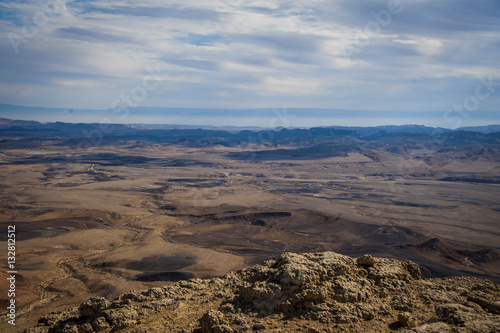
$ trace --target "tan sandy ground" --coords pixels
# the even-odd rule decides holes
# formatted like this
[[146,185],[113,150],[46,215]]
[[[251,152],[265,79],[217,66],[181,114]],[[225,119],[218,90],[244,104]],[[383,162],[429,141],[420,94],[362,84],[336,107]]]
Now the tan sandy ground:
[[[462,162],[458,160],[425,162],[421,159],[406,159],[384,153],[379,163],[357,152],[348,156],[316,160],[265,161],[260,163],[237,162],[226,157],[226,153],[240,149],[219,147],[203,149],[154,145],[138,148],[98,147],[92,152],[180,159],[212,163],[208,165],[163,166],[154,164],[115,166],[85,163],[12,164],[17,160],[38,154],[61,154],[57,148],[46,147],[46,151],[14,150],[4,152],[1,162],[0,228],[5,232],[8,225],[16,224],[17,290],[18,317],[15,331],[32,326],[39,315],[73,306],[96,294],[110,299],[129,290],[166,285],[169,281],[149,281],[143,277],[158,274],[175,279],[177,273],[204,278],[222,275],[287,251],[343,250],[349,245],[352,251],[373,246],[390,256],[416,255],[409,247],[406,253],[395,245],[418,244],[436,236],[455,247],[468,249],[499,248],[500,185],[439,181],[448,174],[499,175],[498,162],[480,159]],[[496,262],[481,264],[465,260],[445,261],[440,255],[426,256],[451,268],[499,277]],[[6,290],[6,272],[0,271],[0,290]],[[3,309],[8,299],[2,292],[0,303]],[[151,263],[156,257],[164,266],[158,267]],[[6,263],[6,251],[0,253],[0,260]],[[402,163],[410,164],[412,170],[402,168]],[[289,213],[289,216],[274,216],[273,213]],[[1,241],[0,247],[6,249],[6,241]]]

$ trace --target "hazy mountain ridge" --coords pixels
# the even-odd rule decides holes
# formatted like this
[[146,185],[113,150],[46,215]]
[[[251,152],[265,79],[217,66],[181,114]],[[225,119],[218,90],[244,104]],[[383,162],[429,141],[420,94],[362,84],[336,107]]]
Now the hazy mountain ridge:
[[484,124],[500,124],[500,113],[492,111],[476,111],[468,118],[458,113],[446,114],[441,111],[408,111],[404,112],[376,110],[354,110],[327,108],[252,108],[242,109],[206,108],[139,107],[119,107],[111,109],[84,109],[33,107],[4,104],[0,104],[0,113],[4,118],[47,121],[54,121],[97,123],[105,122],[147,125],[154,127],[158,124],[182,124],[189,126],[199,125],[205,128],[213,128],[215,124],[229,124],[236,125],[231,127],[251,127],[273,128],[281,126],[301,128],[319,126],[326,124],[335,124],[339,126],[356,127],[351,124],[357,124],[367,127],[374,125],[388,128],[387,124],[401,125],[406,124],[424,124],[430,126],[452,127],[463,126],[482,126],[481,131],[492,131]]
[[5,136],[15,135],[28,130],[46,131],[47,136],[56,131],[70,137],[86,135],[90,131],[97,131],[104,136],[114,136],[126,133],[139,135],[147,133],[154,135],[158,133],[173,136],[183,136],[187,137],[203,133],[202,137],[217,137],[221,136],[238,138],[253,137],[257,140],[266,142],[278,139],[291,138],[302,138],[314,136],[337,137],[343,136],[362,137],[369,139],[375,136],[388,135],[396,133],[404,133],[408,136],[415,133],[414,138],[419,136],[415,134],[434,136],[452,132],[474,132],[484,134],[500,132],[500,125],[460,128],[453,130],[416,125],[394,125],[367,127],[355,127],[333,126],[302,128],[288,128],[280,127],[272,129],[267,129],[256,127],[249,129],[244,127],[240,128],[232,126],[225,127],[185,125],[115,124],[51,122],[43,123],[37,121],[15,120],[0,117],[0,129]]
[[364,127],[347,128],[341,127],[286,128],[231,131],[222,129],[182,128],[159,129],[156,125],[150,130],[147,125],[136,126],[117,124],[76,124],[59,122],[53,123],[0,119],[0,134],[3,138],[1,145],[6,149],[18,147],[39,146],[56,139],[60,145],[67,145],[82,148],[89,148],[101,145],[136,145],[141,143],[175,145],[194,148],[203,148],[220,146],[227,147],[241,147],[246,150],[227,154],[229,158],[256,162],[272,159],[320,159],[338,156],[345,157],[352,153],[359,153],[375,161],[384,160],[384,154],[396,154],[406,158],[418,158],[432,166],[436,161],[451,160],[455,158],[470,159],[484,158],[500,160],[500,132],[487,133],[470,131],[458,130],[453,131],[440,128],[434,128],[417,125]]

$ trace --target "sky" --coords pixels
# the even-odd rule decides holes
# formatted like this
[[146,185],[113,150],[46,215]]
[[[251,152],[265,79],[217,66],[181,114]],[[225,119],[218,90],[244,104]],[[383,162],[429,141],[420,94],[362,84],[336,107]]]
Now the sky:
[[203,108],[232,109],[273,108],[284,110],[290,108],[312,108],[374,111],[393,111],[399,115],[410,114],[421,111],[435,111],[441,122],[453,119],[441,127],[452,127],[458,118],[477,124],[500,123],[500,119],[480,118],[481,111],[500,112],[500,1],[496,0],[356,0],[312,0],[308,1],[288,0],[267,1],[255,0],[162,1],[158,0],[100,1],[72,0],[3,0],[0,4],[0,103],[35,107],[106,110],[118,107]]

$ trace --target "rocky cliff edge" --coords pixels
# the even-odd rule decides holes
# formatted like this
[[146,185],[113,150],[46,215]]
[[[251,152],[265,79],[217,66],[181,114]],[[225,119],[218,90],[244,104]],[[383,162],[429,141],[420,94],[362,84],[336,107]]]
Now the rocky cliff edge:
[[168,286],[126,293],[112,301],[101,298],[93,298],[66,312],[49,314],[39,319],[37,326],[26,332],[39,332],[192,332],[215,333],[258,332],[494,332],[500,332],[500,287],[487,280],[465,277],[457,277],[438,279],[421,279],[419,266],[412,262],[385,258],[376,258],[366,255],[356,259],[331,252],[301,254],[285,253],[278,258],[222,277],[207,280],[195,279],[179,282]]

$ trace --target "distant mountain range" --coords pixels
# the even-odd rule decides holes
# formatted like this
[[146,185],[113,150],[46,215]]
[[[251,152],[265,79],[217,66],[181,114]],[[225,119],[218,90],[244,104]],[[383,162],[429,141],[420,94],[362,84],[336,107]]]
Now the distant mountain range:
[[[260,163],[265,161],[316,160],[333,157],[347,157],[351,154],[361,155],[375,162],[382,162],[391,157],[398,156],[403,159],[414,158],[426,163],[430,168],[450,163],[455,160],[474,162],[479,159],[493,163],[500,161],[500,131],[493,132],[498,126],[478,127],[479,131],[453,130],[412,125],[367,127],[328,127],[292,128],[227,130],[223,128],[178,128],[165,125],[144,125],[64,123],[42,123],[34,121],[12,120],[0,118],[0,151],[26,148],[35,149],[49,146],[68,147],[81,163],[102,163],[107,165],[140,164],[145,162],[144,158],[94,155],[93,148],[101,146],[125,146],[132,149],[150,144],[173,145],[181,147],[200,148],[222,147],[241,148],[234,151],[228,151],[226,157],[239,161]],[[459,181],[500,184],[500,178],[495,173],[478,176],[458,173],[450,177],[443,175],[442,181]],[[40,163],[56,163],[58,159],[46,159],[36,155],[36,160]],[[166,165],[167,161],[156,161]]]
[[416,125],[399,125],[367,127],[342,127],[278,128],[274,129],[200,126],[130,124],[68,123],[61,122],[43,123],[35,121],[15,120],[0,118],[0,138],[16,138],[16,144],[21,144],[25,140],[27,145],[37,140],[59,140],[71,142],[88,141],[90,145],[132,140],[168,144],[181,144],[187,146],[208,146],[212,145],[235,146],[250,144],[265,144],[277,147],[298,147],[304,149],[295,153],[301,155],[331,154],[329,146],[334,141],[336,148],[336,154],[358,151],[362,141],[365,148],[369,142],[385,143],[393,146],[399,142],[406,144],[416,143],[421,144],[435,144],[437,140],[451,142],[472,141],[476,143],[492,143],[496,145],[500,136],[500,125],[476,127],[454,130]]
[[[4,118],[0,118],[0,130],[5,133],[9,132],[25,130],[43,131],[47,134],[54,132],[68,132],[67,135],[74,134],[78,136],[78,131],[90,131],[101,130],[104,134],[131,133],[140,133],[144,131],[170,131],[173,135],[174,131],[187,131],[183,134],[194,134],[197,130],[208,131],[223,131],[235,134],[240,134],[243,132],[252,135],[259,132],[272,131],[275,137],[303,136],[307,133],[311,135],[327,136],[331,137],[348,135],[356,137],[364,137],[376,134],[385,133],[407,133],[433,135],[449,132],[464,131],[477,132],[485,134],[500,132],[500,125],[496,125],[463,127],[453,130],[437,127],[430,127],[422,125],[388,125],[368,127],[331,126],[304,128],[293,128],[279,127],[271,129],[254,126],[227,126],[193,125],[159,124],[127,124],[83,123],[49,122],[45,123],[29,120],[15,120]],[[208,132],[207,135],[214,136],[215,132]]]
[[500,112],[480,111],[459,114],[455,112],[435,111],[377,111],[309,108],[259,108],[237,109],[205,109],[183,108],[137,107],[120,107],[112,109],[78,109],[34,107],[0,104],[0,117],[14,119],[33,120],[42,122],[97,123],[142,124],[156,128],[165,128],[163,124],[168,124],[177,128],[203,128],[207,129],[219,126],[229,129],[233,127],[254,129],[255,127],[268,128],[284,127],[293,128],[307,128],[321,126],[349,126],[366,127],[388,125],[421,124],[431,127],[451,128],[489,125],[490,124],[500,124]]

